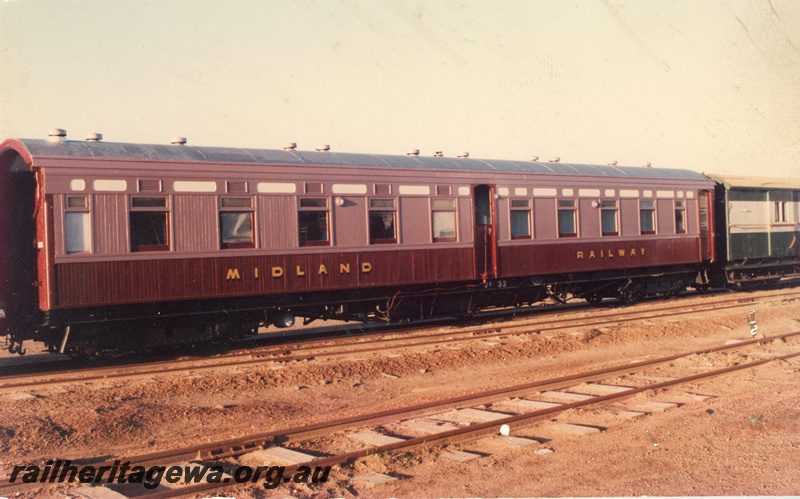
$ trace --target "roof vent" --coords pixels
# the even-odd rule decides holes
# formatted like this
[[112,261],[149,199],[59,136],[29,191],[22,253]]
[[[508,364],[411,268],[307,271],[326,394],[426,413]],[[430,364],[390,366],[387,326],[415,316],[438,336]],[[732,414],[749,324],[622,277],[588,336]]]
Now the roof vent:
[[409,156],[418,156],[420,153],[419,149],[410,149],[406,154]]
[[47,141],[52,142],[65,142],[67,134],[66,129],[55,128],[48,131],[48,136]]
[[434,157],[442,157],[444,156],[442,151],[436,151],[434,155]]
[[326,144],[321,144],[316,147],[316,150],[320,152],[325,152],[330,151],[330,145]]
[[102,134],[98,133],[90,133],[86,135],[85,139],[88,141],[101,141],[103,138]]
[[462,152],[458,154],[457,157],[462,158],[468,158],[469,156],[469,152]]
[[610,166],[617,166],[618,162],[615,160],[608,162],[607,165]]
[[173,137],[171,140],[171,144],[176,145],[184,145],[188,142],[187,141],[186,137]]
[[286,150],[293,150],[297,148],[297,144],[294,142],[288,142],[283,145],[283,149]]
[[549,162],[554,163],[558,163],[560,161],[560,157],[552,157],[549,161]]
[[539,157],[535,155],[531,155],[530,157],[529,155],[528,161],[535,162],[537,162],[539,159]]
[[642,166],[642,167],[647,168],[651,168],[651,163],[649,162],[645,162]]

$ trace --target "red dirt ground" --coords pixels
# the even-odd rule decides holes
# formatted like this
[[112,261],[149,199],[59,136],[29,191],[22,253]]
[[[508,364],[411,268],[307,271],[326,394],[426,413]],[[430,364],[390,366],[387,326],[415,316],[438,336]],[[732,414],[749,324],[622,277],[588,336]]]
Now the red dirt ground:
[[[581,328],[423,348],[407,348],[387,354],[364,354],[357,358],[323,358],[287,364],[271,363],[256,367],[216,370],[103,383],[69,384],[34,393],[36,399],[14,400],[8,394],[0,395],[0,476],[7,477],[14,465],[33,464],[56,458],[67,459],[129,455],[334,419],[449,397],[721,344],[730,339],[750,339],[749,307],[600,328]],[[547,441],[520,448],[507,445],[503,437],[485,438],[457,448],[481,452],[486,456],[464,463],[440,458],[441,448],[396,455],[374,455],[343,468],[334,468],[327,484],[288,486],[266,491],[259,486],[220,491],[222,496],[263,497],[287,495],[325,497],[453,497],[749,495],[800,495],[800,358],[785,362],[777,362],[672,390],[641,396],[637,400],[669,400],[679,390],[713,397],[630,420],[616,415],[625,403],[606,408],[573,410],[553,418],[558,422],[582,423],[602,427],[602,432],[579,437],[559,434],[545,424],[514,433]],[[672,376],[756,360],[771,355],[800,350],[800,338],[734,353],[698,356],[647,373]],[[747,295],[772,297],[755,306],[761,332],[768,336],[800,329],[800,302],[781,303],[779,291]],[[353,476],[375,471],[395,475],[402,479],[374,487],[353,480]],[[48,486],[23,492],[23,496],[62,496],[69,491]],[[322,443],[333,448],[347,443],[338,436]],[[545,447],[555,452],[543,455],[533,451]]]

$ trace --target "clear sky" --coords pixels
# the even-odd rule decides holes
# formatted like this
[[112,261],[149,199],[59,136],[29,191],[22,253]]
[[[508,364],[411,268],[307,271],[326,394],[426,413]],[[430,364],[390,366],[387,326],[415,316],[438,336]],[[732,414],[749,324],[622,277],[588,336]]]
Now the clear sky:
[[43,138],[51,127],[66,128],[71,139],[83,139],[88,132],[102,132],[106,141],[168,143],[172,136],[187,136],[190,145],[279,148],[289,140],[308,150],[323,142],[336,151],[399,154],[416,147],[426,156],[440,150],[448,157],[467,150],[472,157],[500,159],[561,158],[563,162],[641,164],[722,173],[800,177],[800,1],[796,0],[316,0],[0,0],[0,137]]

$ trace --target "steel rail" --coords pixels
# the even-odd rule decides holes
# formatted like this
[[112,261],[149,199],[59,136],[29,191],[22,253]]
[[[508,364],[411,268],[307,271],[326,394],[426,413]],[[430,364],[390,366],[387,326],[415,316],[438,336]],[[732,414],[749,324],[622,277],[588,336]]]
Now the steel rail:
[[[561,389],[585,382],[596,381],[619,375],[642,371],[686,357],[730,350],[736,350],[753,345],[764,344],[793,337],[800,336],[800,331],[768,337],[748,340],[732,344],[702,349],[570,375],[486,391],[482,393],[450,398],[445,400],[313,424],[301,426],[173,450],[137,455],[98,462],[87,460],[83,461],[94,466],[113,466],[115,461],[124,461],[139,465],[159,465],[197,460],[217,460],[236,456],[277,445],[305,441],[354,428],[379,425],[390,422],[439,413],[449,410],[495,402],[516,396],[523,396],[532,392]],[[542,417],[589,403],[606,400],[606,396],[569,404],[555,408],[526,414]],[[520,415],[492,422],[492,429],[504,423],[514,427],[524,420]],[[672,381],[632,389],[622,393],[629,395],[670,385]],[[416,439],[427,442],[438,441],[441,435],[458,435],[459,429]],[[0,485],[0,490],[21,486],[3,481]],[[314,465],[325,466],[325,460],[332,457],[312,461]],[[394,450],[392,446],[381,446],[379,451]],[[479,424],[468,428],[482,428],[486,424]],[[353,455],[361,458],[368,453]]]
[[[125,461],[137,465],[162,465],[197,460],[217,460],[240,455],[273,446],[309,440],[354,428],[379,425],[384,423],[444,412],[448,410],[484,404],[534,392],[562,389],[581,383],[601,380],[618,375],[642,371],[686,357],[730,350],[736,350],[749,346],[800,336],[800,331],[697,350],[549,379],[486,391],[482,393],[451,398],[441,401],[307,425],[178,449],[101,461],[81,460],[94,466],[113,466],[115,461]],[[385,452],[422,444],[447,444],[460,439],[459,435],[473,434],[475,438],[488,434],[503,424],[519,429],[525,420],[535,421],[566,410],[677,384],[713,376],[707,373],[631,389],[625,392],[562,405],[557,407],[514,416],[498,420],[382,446],[373,447],[339,456],[317,459],[312,462],[316,467],[342,463],[378,452]],[[235,484],[196,484],[158,493],[146,497],[168,497],[201,492]],[[4,481],[0,482],[0,492],[26,485]],[[777,357],[741,365],[747,367],[753,367],[784,357]],[[735,366],[717,372],[721,374],[743,367]],[[289,466],[286,470],[293,471],[298,466]],[[799,352],[785,357],[800,356]]]
[[[735,298],[713,301],[695,305],[676,305],[654,310],[631,311],[624,313],[614,312],[596,315],[588,318],[560,318],[537,324],[538,331],[523,330],[513,331],[535,323],[528,321],[465,328],[460,331],[451,331],[394,338],[380,338],[371,340],[367,348],[340,349],[339,345],[322,346],[310,345],[271,347],[265,351],[255,351],[237,352],[223,356],[221,361],[212,361],[198,365],[201,359],[174,360],[117,367],[107,367],[76,371],[39,373],[11,376],[0,378],[0,392],[36,387],[47,384],[60,384],[154,375],[257,364],[267,361],[280,362],[302,361],[317,357],[327,357],[368,353],[396,347],[411,348],[463,341],[477,337],[482,339],[533,334],[542,331],[623,323],[640,320],[644,314],[649,320],[680,315],[690,312],[701,312],[749,306],[755,302],[754,298]],[[293,353],[300,351],[311,350],[306,354],[286,355],[287,350]],[[388,343],[402,343],[394,347],[384,346]],[[353,342],[349,345],[357,345],[364,342]],[[675,310],[670,313],[659,313],[670,310]],[[333,351],[324,351],[330,347]],[[718,306],[727,303],[731,305]]]
[[[513,429],[520,429],[528,427],[562,412],[572,409],[622,400],[642,392],[664,388],[715,377],[741,370],[754,368],[770,362],[800,357],[800,352],[793,353],[738,365],[631,389],[627,391],[561,405],[554,407],[507,417],[505,418],[425,436],[412,438],[405,441],[371,447],[339,455],[316,459],[307,464],[321,467],[345,464],[370,455],[402,450],[407,451],[422,447],[442,446],[471,441],[488,435],[499,434],[500,426],[507,425]],[[236,486],[244,484],[229,481],[220,483],[210,483],[191,485],[141,496],[153,499],[159,499],[187,495]],[[283,477],[294,473],[302,464],[285,467]]]

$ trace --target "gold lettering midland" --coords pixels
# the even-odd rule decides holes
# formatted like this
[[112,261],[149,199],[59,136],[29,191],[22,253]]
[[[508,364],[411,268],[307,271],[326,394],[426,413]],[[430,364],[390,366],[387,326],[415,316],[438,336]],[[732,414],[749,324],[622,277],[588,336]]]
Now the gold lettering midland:
[[[226,280],[242,280],[242,275],[238,268],[227,269]],[[273,266],[271,269],[271,276],[276,279],[284,277],[285,271],[282,266]],[[339,274],[351,274],[351,263],[339,263]],[[370,273],[372,270],[372,264],[368,262],[362,262],[360,266],[360,273]],[[296,277],[305,277],[306,271],[302,265],[295,265],[295,273]],[[329,275],[329,270],[325,264],[319,264],[317,275]],[[254,279],[259,279],[259,269],[254,266],[253,275]]]

